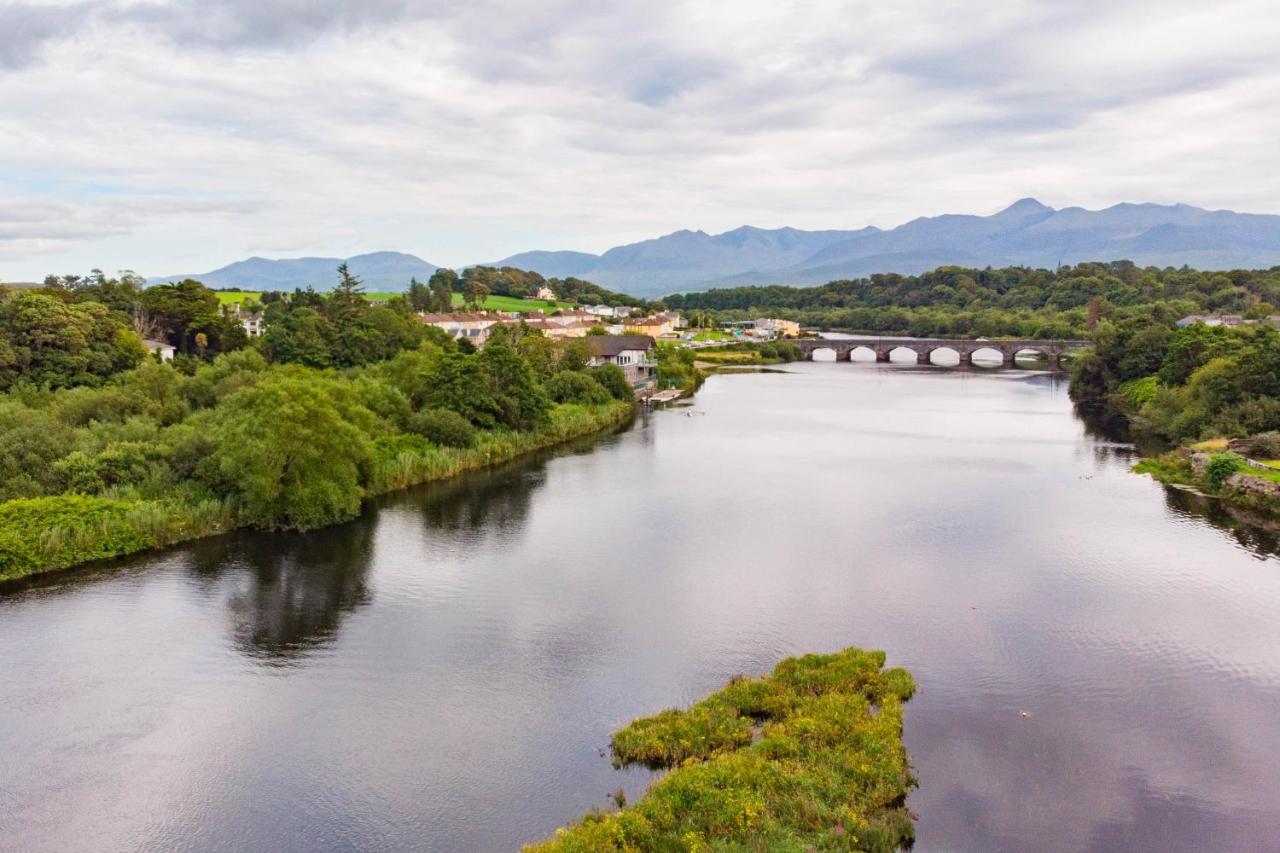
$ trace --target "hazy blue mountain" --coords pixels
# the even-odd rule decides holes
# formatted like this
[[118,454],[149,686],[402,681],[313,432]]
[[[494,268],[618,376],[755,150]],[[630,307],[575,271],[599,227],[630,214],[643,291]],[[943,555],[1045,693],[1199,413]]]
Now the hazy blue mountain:
[[977,266],[1023,265],[1052,267],[1062,263],[1127,259],[1143,265],[1188,265],[1202,268],[1267,267],[1280,264],[1280,216],[1211,211],[1186,205],[1119,204],[1097,212],[1074,207],[1057,210],[1028,197],[991,216],[952,215],[918,218],[892,229],[805,231],[789,228],[767,230],[745,226],[719,235],[687,230],[611,249],[599,255],[571,252],[527,252],[496,263],[536,270],[549,277],[575,275],[612,289],[650,297],[677,291],[752,284],[812,284],[881,272],[915,274],[946,264]]
[[583,273],[594,268],[599,261],[599,255],[573,251],[530,251],[511,256],[493,266],[509,266],[524,270],[536,270],[546,277],[581,277]]
[[330,290],[338,280],[337,267],[345,260],[353,274],[360,277],[367,290],[400,292],[407,289],[410,279],[414,277],[425,282],[438,267],[413,255],[395,252],[377,252],[346,258],[311,257],[288,259],[270,259],[255,257],[236,262],[207,273],[170,276],[148,279],[149,283],[169,282],[192,278],[214,288],[238,288],[250,290],[289,290],[311,286],[317,290]]
[[[1028,197],[991,216],[951,215],[918,218],[891,229],[805,231],[793,228],[763,229],[745,226],[718,235],[686,230],[613,248],[599,255],[572,251],[529,251],[491,263],[533,270],[546,276],[586,278],[607,288],[649,298],[682,291],[752,284],[819,284],[835,279],[890,272],[914,274],[948,264],[983,267],[1014,265],[1053,267],[1061,263],[1129,259],[1139,264],[1223,269],[1280,265],[1280,216],[1211,211],[1187,205],[1119,204],[1096,212],[1075,206],[1056,210]],[[211,286],[255,289],[332,288],[340,258],[263,259],[255,257],[203,274],[152,279],[166,282],[191,276]],[[402,291],[413,276],[425,281],[437,267],[412,255],[381,251],[346,259],[370,290]]]

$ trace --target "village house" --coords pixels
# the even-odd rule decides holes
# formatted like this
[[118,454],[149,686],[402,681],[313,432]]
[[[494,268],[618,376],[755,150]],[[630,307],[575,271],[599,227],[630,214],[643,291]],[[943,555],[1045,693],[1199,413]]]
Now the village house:
[[591,329],[599,325],[598,323],[578,320],[571,320],[565,321],[560,318],[525,321],[525,325],[532,330],[538,330],[546,337],[553,339],[579,338],[586,337]]
[[422,323],[442,329],[456,340],[465,339],[478,348],[484,345],[492,333],[493,327],[503,322],[503,317],[485,312],[453,312],[439,314],[419,313],[418,318]]
[[557,300],[557,296],[552,289],[544,285],[537,290],[536,297],[537,299],[545,301],[554,302]]
[[1184,317],[1175,322],[1176,327],[1183,328],[1198,324],[1209,326],[1220,326],[1233,327],[1257,325],[1264,323],[1280,329],[1280,315],[1271,315],[1263,319],[1246,319],[1240,315],[1203,315],[1197,314]]
[[[248,337],[253,338],[260,337],[265,329],[262,320],[262,311],[260,307],[258,311],[247,310],[242,307],[241,303],[235,301],[224,308],[224,315],[233,321],[243,329]],[[259,303],[250,302],[250,305],[259,305]]]
[[656,345],[653,337],[641,335],[603,336],[597,335],[584,338],[591,355],[588,364],[594,366],[613,364],[621,368],[629,383],[636,388],[644,388],[656,383]]
[[588,306],[582,309],[595,316],[605,318],[624,318],[629,316],[634,313],[635,309],[630,306],[612,306],[601,304]]
[[240,311],[236,315],[236,319],[241,327],[244,329],[248,337],[253,338],[260,337],[263,332],[262,312]]
[[628,334],[645,335],[657,338],[674,334],[675,329],[683,325],[683,321],[680,315],[674,312],[668,312],[647,317],[623,319],[622,324]]
[[799,337],[801,329],[798,322],[784,319],[772,318],[761,318],[754,321],[754,328],[777,337]]
[[1245,321],[1241,315],[1189,315],[1175,322],[1177,328],[1183,328],[1197,324],[1203,324],[1207,326],[1221,326],[1236,327],[1242,325]]
[[560,309],[545,317],[548,322],[568,326],[580,323],[586,323],[590,325],[598,325],[598,318],[589,312],[581,309],[568,310]]
[[161,361],[173,361],[176,351],[174,347],[166,342],[149,339],[144,339],[142,343],[152,357],[158,356]]

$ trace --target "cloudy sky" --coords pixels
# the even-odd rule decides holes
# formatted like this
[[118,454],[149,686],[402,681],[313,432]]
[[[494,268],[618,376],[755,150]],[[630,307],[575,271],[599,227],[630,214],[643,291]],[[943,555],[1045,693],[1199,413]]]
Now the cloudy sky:
[[396,248],[446,266],[488,260],[530,248],[597,250],[683,228],[892,226],[915,216],[951,212],[990,213],[1027,194],[1054,206],[1100,207],[1121,201],[1181,202],[1255,212],[1280,212],[1280,7],[1272,0],[1097,0],[733,2],[433,0],[79,0],[0,2],[0,280],[25,280],[97,267],[161,274],[204,271],[245,256],[337,255]]

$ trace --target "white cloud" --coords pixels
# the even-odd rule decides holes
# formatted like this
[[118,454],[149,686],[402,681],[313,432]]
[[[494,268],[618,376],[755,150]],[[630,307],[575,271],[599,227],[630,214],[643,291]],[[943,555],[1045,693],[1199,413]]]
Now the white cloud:
[[948,211],[989,212],[1029,193],[1055,205],[1151,200],[1270,212],[1280,210],[1277,145],[1280,71],[1273,60],[1280,10],[1263,0],[1226,0],[1210,8],[1184,0],[1115,3],[837,2],[543,3],[539,8],[498,0],[459,5],[401,0],[358,3],[268,1],[219,3],[90,2],[0,4],[0,196],[73,211],[14,228],[0,218],[0,279],[100,265],[166,273],[208,269],[250,253],[347,253],[393,247],[453,265],[531,248],[598,249],[684,227],[721,230],[737,226],[858,227]]

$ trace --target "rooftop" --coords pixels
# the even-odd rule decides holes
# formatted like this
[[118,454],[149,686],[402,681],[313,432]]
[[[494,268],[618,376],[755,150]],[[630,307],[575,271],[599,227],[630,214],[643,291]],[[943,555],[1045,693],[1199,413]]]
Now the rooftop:
[[652,337],[645,335],[630,335],[612,336],[596,335],[583,338],[593,355],[604,357],[614,357],[625,351],[633,351],[638,350],[647,351],[655,348],[655,342]]

